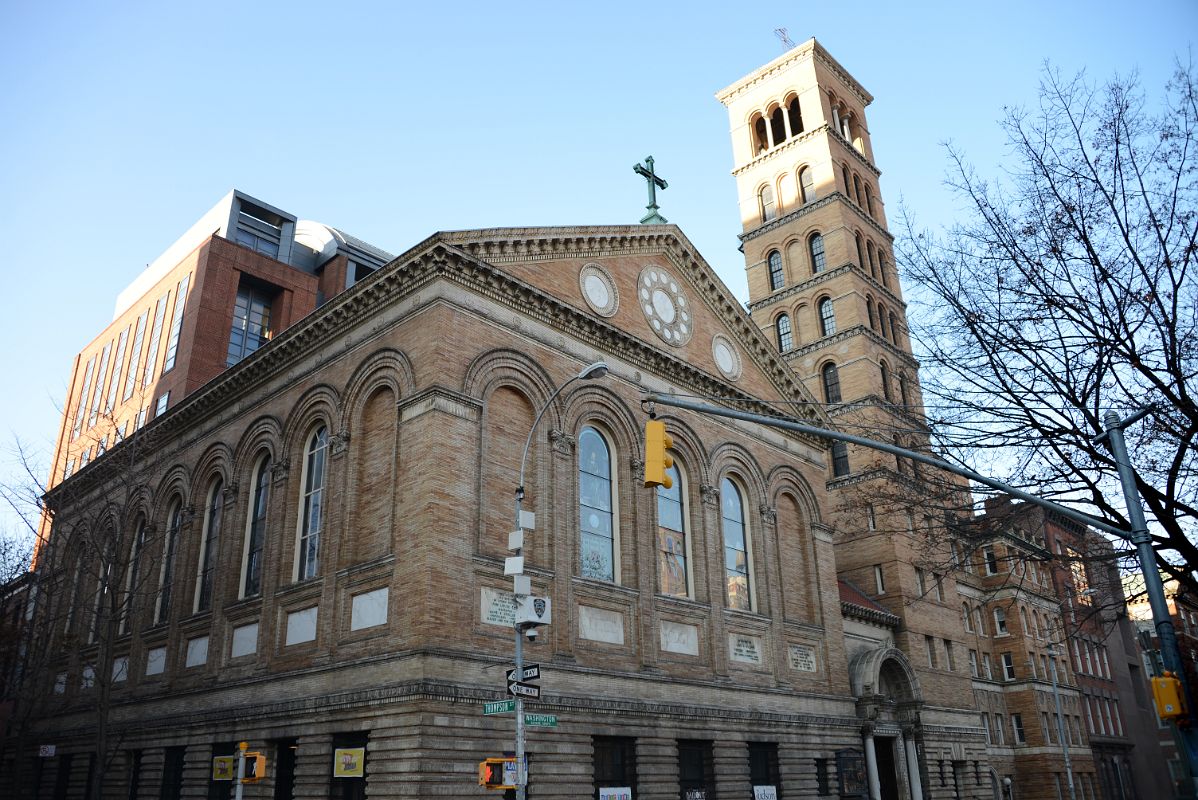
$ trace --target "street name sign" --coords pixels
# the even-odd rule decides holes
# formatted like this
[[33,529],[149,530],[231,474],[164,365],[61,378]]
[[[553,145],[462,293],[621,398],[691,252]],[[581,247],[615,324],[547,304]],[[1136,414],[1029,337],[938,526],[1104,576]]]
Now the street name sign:
[[521,676],[517,676],[515,668],[511,669],[506,672],[506,679],[509,681],[526,680],[535,680],[540,678],[540,664],[526,664],[523,668],[523,672]]
[[485,703],[483,709],[484,715],[492,715],[510,712],[514,712],[515,708],[515,702],[513,699]]
[[537,714],[525,714],[525,721],[526,725],[534,727],[552,728],[556,728],[558,724],[558,720],[555,715]]
[[540,695],[540,688],[536,685],[524,683],[516,681],[510,681],[508,684],[508,693],[514,696],[519,696],[531,699],[539,699]]

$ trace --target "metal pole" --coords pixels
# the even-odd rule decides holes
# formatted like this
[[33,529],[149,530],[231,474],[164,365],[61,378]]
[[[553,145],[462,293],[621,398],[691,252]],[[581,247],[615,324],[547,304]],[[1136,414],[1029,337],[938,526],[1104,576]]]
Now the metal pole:
[[[1121,421],[1114,411],[1104,414],[1105,433],[1097,439],[1106,440],[1117,467],[1131,528],[1130,540],[1134,544],[1143,577],[1164,666],[1180,680],[1186,697],[1190,715],[1194,715],[1193,698],[1186,677],[1162,579],[1157,564],[1133,469],[1127,452],[1123,429],[1148,414],[1148,409],[1142,410]],[[1182,729],[1174,725],[1184,745],[1182,752],[1191,780],[1198,774],[1198,748],[1195,738],[1196,732],[1191,728]]]
[[1056,709],[1058,735],[1062,746],[1064,766],[1066,777],[1068,792],[1070,800],[1076,800],[1074,782],[1069,747],[1064,724],[1065,719],[1058,685],[1057,666],[1056,658],[1057,654],[1055,643],[1051,643],[1047,649],[1049,655],[1052,686]]
[[238,764],[235,791],[235,800],[243,800],[244,785],[242,782],[244,777],[245,761],[245,754],[248,749],[248,742],[242,740],[239,744]]
[[[527,437],[521,459],[518,485],[515,492],[515,521],[517,530],[521,529],[521,517],[526,461],[536,428],[544,415],[561,392],[573,382],[603,377],[608,371],[607,363],[600,361],[588,366],[579,373],[565,382],[552,393],[535,417]],[[515,703],[516,800],[527,800],[527,778],[525,744],[525,721],[523,697],[517,693],[514,697]],[[516,681],[523,680],[523,646],[524,632],[514,621],[515,641],[514,664]],[[513,592],[513,613],[520,597]],[[523,547],[515,550],[517,556],[522,555]]]
[[856,444],[907,458],[972,480],[1033,504],[1046,508],[1060,515],[1126,540],[1129,536],[1128,532],[1095,517],[1038,497],[1029,493],[967,469],[927,455],[882,442],[829,429],[774,417],[722,408],[679,399],[673,396],[648,393],[643,398],[644,402],[681,408],[712,415],[747,421],[833,440]]

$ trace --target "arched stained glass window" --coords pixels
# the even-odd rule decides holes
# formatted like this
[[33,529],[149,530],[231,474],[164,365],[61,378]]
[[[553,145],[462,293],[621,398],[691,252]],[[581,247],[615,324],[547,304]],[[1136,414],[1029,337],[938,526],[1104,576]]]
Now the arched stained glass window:
[[665,472],[672,480],[672,487],[668,489],[663,486],[657,487],[657,511],[658,525],[657,540],[660,592],[665,596],[690,597],[690,584],[688,568],[688,557],[689,547],[684,500],[685,494],[681,474],[676,466],[672,466]]
[[271,468],[272,464],[269,455],[262,457],[255,474],[254,485],[247,526],[241,597],[249,597],[259,594],[261,590],[262,559],[267,525]]
[[198,565],[195,604],[194,611],[199,612],[209,610],[211,606],[213,584],[223,512],[223,481],[218,477],[212,482],[208,494],[204,520],[204,531],[201,539]]
[[721,484],[721,517],[724,546],[728,608],[748,611],[752,609],[752,590],[749,563],[750,554],[747,527],[745,522],[743,502],[740,491],[730,479],[724,478]]
[[300,581],[317,576],[319,570],[320,540],[323,527],[328,437],[327,427],[322,425],[309,438],[306,450],[302,503],[301,526],[299,532],[297,550],[297,562],[295,579]]
[[615,529],[610,449],[604,437],[593,427],[586,427],[581,431],[578,441],[579,467],[579,493],[581,565],[580,574],[584,577],[611,582],[615,582]]

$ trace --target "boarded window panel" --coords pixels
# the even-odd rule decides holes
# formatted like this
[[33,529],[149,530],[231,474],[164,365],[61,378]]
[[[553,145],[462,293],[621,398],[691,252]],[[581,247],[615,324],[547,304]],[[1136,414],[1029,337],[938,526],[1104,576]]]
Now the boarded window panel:
[[355,508],[351,533],[343,543],[341,557],[343,567],[372,560],[386,555],[391,549],[393,516],[396,499],[398,453],[396,443],[397,415],[397,398],[391,389],[384,387],[374,392],[363,406],[359,424],[352,438],[355,451],[354,463],[356,472],[354,495]]
[[[532,426],[535,414],[532,404],[525,395],[513,387],[503,386],[492,392],[486,401],[483,454],[482,459],[483,489],[482,506],[483,522],[480,552],[496,556],[510,556],[507,546],[507,535],[514,527],[513,497],[519,478],[520,463],[525,441]],[[537,468],[540,442],[552,425],[541,424],[529,450],[525,480],[524,510],[543,511],[538,504],[537,488],[539,473]],[[525,551],[526,558],[535,558],[537,553]]]
[[784,612],[787,619],[814,622],[812,593],[817,590],[815,573],[810,562],[808,542],[808,530],[797,503],[791,495],[784,494],[779,497],[776,508],[776,526],[780,561],[785,570],[782,582]]

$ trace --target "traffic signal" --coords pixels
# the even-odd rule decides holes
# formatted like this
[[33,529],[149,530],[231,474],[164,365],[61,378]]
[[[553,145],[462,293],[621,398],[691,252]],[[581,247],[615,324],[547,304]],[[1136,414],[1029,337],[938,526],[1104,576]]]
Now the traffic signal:
[[266,775],[266,758],[264,754],[259,752],[246,752],[243,754],[246,761],[244,775],[240,783],[247,784],[256,783],[262,780]]
[[[503,790],[514,789],[515,757],[490,757],[479,763],[479,785],[489,789],[498,789]],[[508,782],[509,777],[514,782]]]
[[668,489],[672,487],[672,479],[665,473],[673,464],[673,458],[665,452],[673,446],[673,440],[666,431],[664,422],[651,419],[646,422],[645,431],[645,446],[646,450],[644,487],[663,486]]
[[1152,678],[1151,682],[1154,700],[1159,717],[1163,720],[1170,720],[1185,716],[1186,712],[1183,693],[1180,680],[1172,673],[1166,672],[1161,676]]

